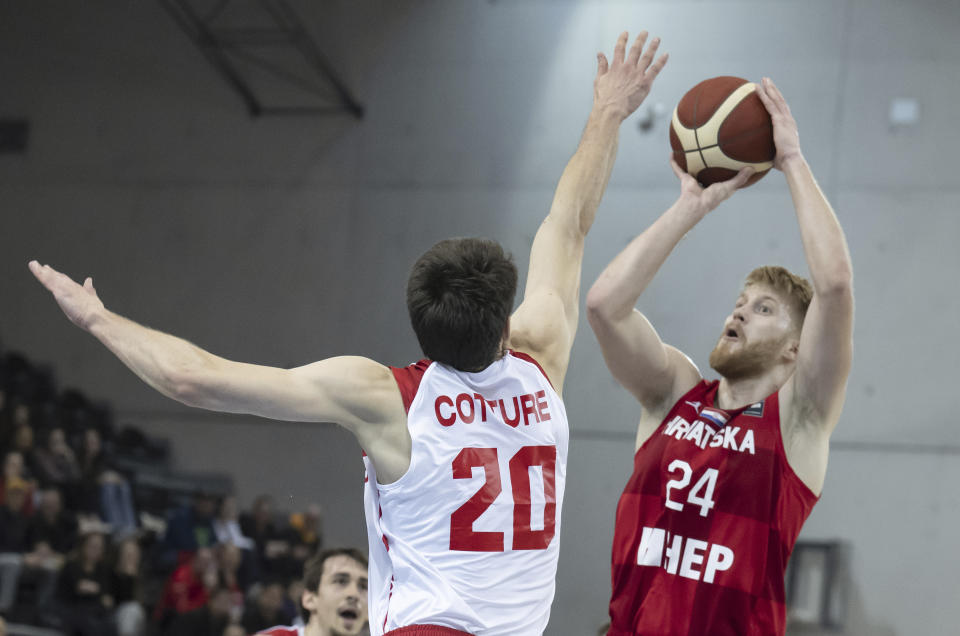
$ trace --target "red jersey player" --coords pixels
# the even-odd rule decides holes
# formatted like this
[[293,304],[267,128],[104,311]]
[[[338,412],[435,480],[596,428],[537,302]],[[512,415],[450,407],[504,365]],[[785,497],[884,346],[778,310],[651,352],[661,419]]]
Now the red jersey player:
[[786,175],[813,284],[779,267],[761,267],[749,275],[708,362],[720,375],[719,381],[706,382],[692,362],[678,350],[663,343],[647,319],[633,307],[678,241],[750,176],[747,168],[731,180],[703,189],[674,163],[681,185],[680,199],[609,264],[588,294],[588,316],[612,373],[641,403],[643,410],[637,433],[633,473],[621,497],[617,511],[612,564],[611,635],[705,636],[784,634],[785,629],[784,568],[800,529],[822,490],[827,463],[829,437],[840,417],[852,355],[852,269],[842,229],[801,154],[796,124],[782,95],[768,78],[756,90],[772,117],[777,153],[774,165]]
[[578,148],[560,178],[552,205],[532,244],[524,299],[511,316],[517,282],[517,269],[496,242],[477,239],[443,240],[418,259],[408,283],[407,302],[413,328],[428,361],[407,369],[393,369],[363,357],[337,357],[290,370],[238,363],[215,356],[179,338],[143,327],[105,309],[88,277],[82,286],[48,266],[31,261],[30,270],[51,292],[70,320],[99,339],[152,388],[189,405],[220,411],[250,413],[274,419],[339,423],[355,435],[366,454],[368,481],[365,498],[371,556],[370,633],[434,634],[471,632],[483,636],[517,636],[543,633],[554,590],[567,435],[561,392],[578,319],[580,273],[585,240],[612,169],[621,122],[641,104],[666,61],[665,55],[655,59],[659,38],[645,48],[647,34],[643,31],[628,52],[626,32],[619,37],[612,61],[599,54],[592,109]]
[[304,590],[301,597],[301,613],[304,622],[303,626],[275,627],[257,633],[266,636],[353,636],[362,632],[366,625],[368,576],[366,559],[362,553],[354,549],[328,549],[317,554],[305,563],[303,578]]

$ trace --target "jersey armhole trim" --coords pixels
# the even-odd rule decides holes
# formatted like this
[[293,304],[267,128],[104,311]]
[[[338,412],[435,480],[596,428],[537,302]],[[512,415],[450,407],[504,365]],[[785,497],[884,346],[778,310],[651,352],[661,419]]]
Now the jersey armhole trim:
[[395,367],[389,367],[399,388],[402,398],[405,410],[408,414],[411,405],[417,393],[419,386],[424,374],[432,363],[430,360],[423,359],[417,362],[401,368]]
[[536,367],[554,390],[555,392],[556,390],[551,380],[542,367],[533,357],[526,353],[514,350],[509,350],[508,353],[513,356],[521,360],[531,363],[536,366]]

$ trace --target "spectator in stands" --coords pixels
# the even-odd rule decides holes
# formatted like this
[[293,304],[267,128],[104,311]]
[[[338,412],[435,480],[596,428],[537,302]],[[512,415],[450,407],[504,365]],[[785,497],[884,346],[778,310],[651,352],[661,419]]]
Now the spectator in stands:
[[23,554],[28,548],[27,542],[28,518],[22,513],[23,499],[27,496],[28,485],[20,479],[13,478],[5,482],[5,499],[0,508],[0,612],[7,612],[13,607],[23,563]]
[[109,459],[103,449],[100,433],[96,428],[89,427],[84,430],[83,441],[79,457],[79,462],[82,479],[82,508],[87,511],[97,513],[103,519],[112,525],[117,535],[122,536],[129,534],[137,528],[131,490],[128,481],[110,465]]
[[112,588],[116,605],[114,616],[118,636],[143,636],[146,631],[146,613],[141,601],[141,550],[136,538],[131,536],[121,541],[116,548],[115,562],[111,572],[112,578]]
[[24,570],[21,575],[21,587],[28,583],[37,591],[31,605],[40,609],[47,607],[55,594],[58,575],[64,564],[67,556],[76,546],[78,535],[78,529],[75,517],[69,512],[63,509],[62,498],[58,489],[52,487],[41,490],[39,510],[30,520],[27,531],[27,542],[30,552],[24,555]]
[[224,630],[222,636],[248,636],[246,631],[242,625],[236,624],[229,624]]
[[216,589],[218,582],[218,571],[212,548],[202,547],[197,550],[191,559],[185,562],[175,569],[166,583],[161,597],[154,610],[154,619],[162,626],[167,627],[175,616],[200,608],[207,604],[211,590]]
[[320,506],[315,503],[308,505],[304,512],[291,514],[289,521],[290,525],[292,540],[291,554],[297,562],[298,566],[293,575],[295,577],[299,575],[306,560],[318,552],[322,546],[322,519]]
[[63,428],[55,427],[48,431],[46,446],[34,450],[34,456],[38,482],[43,486],[56,485],[64,494],[68,508],[77,508],[79,503],[79,489],[81,474],[75,453],[67,443]]
[[0,474],[0,506],[6,501],[6,493],[9,483],[16,483],[25,489],[21,502],[20,512],[26,517],[32,515],[34,508],[33,501],[34,483],[28,479],[24,464],[24,457],[22,453],[16,450],[11,450],[4,455],[2,476]]
[[303,578],[304,588],[301,599],[301,613],[304,625],[302,631],[296,627],[277,627],[261,632],[266,636],[351,636],[362,632],[367,622],[367,560],[362,552],[351,548],[326,550],[312,557],[305,565]]
[[282,576],[289,568],[288,564],[291,550],[290,536],[277,526],[274,521],[274,504],[271,496],[265,494],[258,496],[255,500],[250,514],[241,515],[240,524],[243,534],[251,538],[255,542],[260,570],[263,576],[267,578]]
[[165,632],[165,636],[209,636],[221,634],[231,621],[231,596],[230,591],[222,587],[215,587],[210,592],[208,600],[200,607],[179,615],[174,618]]
[[179,563],[184,558],[201,548],[210,548],[216,543],[216,536],[213,526],[213,518],[216,504],[215,500],[210,494],[202,492],[194,496],[190,506],[178,509],[170,517],[162,545],[161,568],[167,568]]
[[284,597],[284,585],[279,581],[273,580],[264,584],[253,604],[248,603],[241,622],[245,630],[249,633],[255,633],[279,625],[285,624],[293,618],[283,613]]
[[58,585],[58,595],[65,632],[70,636],[113,636],[115,632],[112,617],[114,599],[112,595],[110,571],[105,560],[105,527],[88,529],[81,539],[80,548],[76,557],[67,561],[60,574]]
[[238,514],[235,497],[230,494],[222,498],[218,507],[217,515],[213,522],[213,526],[217,542],[222,544],[227,543],[233,544],[243,550],[253,550],[255,546],[253,540],[243,534],[238,518]]
[[241,615],[244,607],[245,590],[252,581],[243,580],[242,565],[243,560],[241,550],[233,544],[225,543],[216,544],[215,551],[219,574],[219,584],[230,591],[233,607],[237,609],[237,615]]
[[60,566],[67,555],[76,545],[78,536],[77,522],[73,514],[64,509],[61,492],[56,488],[51,486],[42,490],[40,494],[40,503],[37,512],[31,519],[28,535],[28,540],[33,550],[42,549],[47,555],[59,555]]
[[11,400],[11,404],[9,409],[10,415],[10,424],[11,428],[14,432],[13,439],[13,447],[18,450],[26,454],[33,448],[34,437],[33,425],[30,406],[22,399]]
[[305,588],[302,576],[293,580],[288,583],[284,599],[284,613],[293,617],[293,625],[301,626],[305,624],[302,615],[303,611],[301,603],[302,598]]

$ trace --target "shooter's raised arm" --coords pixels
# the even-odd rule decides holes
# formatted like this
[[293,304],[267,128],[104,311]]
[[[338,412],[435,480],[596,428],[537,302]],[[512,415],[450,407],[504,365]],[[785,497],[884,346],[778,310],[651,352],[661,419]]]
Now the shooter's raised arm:
[[[771,115],[777,152],[775,166],[784,173],[791,193],[811,280],[813,294],[801,331],[794,377],[788,388],[797,414],[807,414],[801,425],[827,437],[837,423],[844,400],[846,383],[852,362],[853,311],[852,264],[843,231],[833,210],[817,183],[801,151],[797,124],[784,97],[769,78],[764,78],[756,91]],[[807,475],[804,466],[797,466],[799,472],[815,485],[822,482],[825,461],[824,466],[814,466],[813,475]],[[811,453],[805,453],[804,457],[817,457]]]
[[688,231],[746,182],[753,173],[751,168],[744,168],[735,178],[703,188],[671,159],[672,168],[681,183],[681,193],[677,201],[621,252],[606,268],[591,288],[587,297],[588,318],[600,345],[609,368],[618,381],[637,398],[646,409],[656,411],[674,401],[700,379],[699,372],[683,354],[662,342],[652,325],[635,307],[639,298],[674,248]]

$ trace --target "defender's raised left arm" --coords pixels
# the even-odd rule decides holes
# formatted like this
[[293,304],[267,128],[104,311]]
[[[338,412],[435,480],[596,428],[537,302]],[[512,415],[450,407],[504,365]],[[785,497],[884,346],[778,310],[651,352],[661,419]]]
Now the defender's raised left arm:
[[549,213],[537,232],[531,250],[530,261],[523,301],[511,318],[510,347],[532,354],[540,362],[557,389],[561,389],[578,320],[580,278],[585,237],[591,226],[614,165],[620,125],[642,102],[649,92],[654,80],[667,61],[666,55],[655,58],[660,39],[655,37],[644,51],[648,33],[643,30],[627,53],[628,34],[620,34],[611,63],[602,53],[598,54],[598,70],[594,85],[594,102],[588,121],[577,149],[560,178]]
[[769,78],[764,78],[757,92],[772,117],[777,153],[775,164],[785,174],[793,200],[814,293],[802,329],[793,384],[794,402],[803,412],[810,408],[808,421],[820,425],[828,435],[836,425],[843,405],[847,378],[851,367],[854,305],[852,283],[852,267],[848,247],[838,219],[817,183],[800,149],[797,125],[783,96]]

